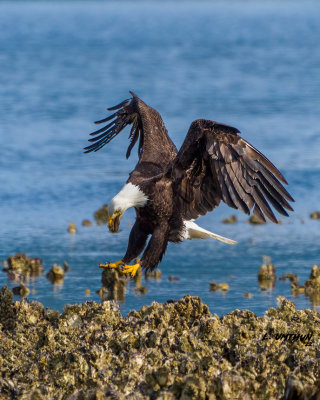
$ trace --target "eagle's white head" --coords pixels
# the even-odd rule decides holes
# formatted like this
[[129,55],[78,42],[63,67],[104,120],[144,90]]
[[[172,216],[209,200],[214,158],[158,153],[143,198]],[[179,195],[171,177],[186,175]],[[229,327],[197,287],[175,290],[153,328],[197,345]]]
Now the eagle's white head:
[[131,183],[127,183],[121,190],[110,202],[108,206],[109,220],[109,230],[113,233],[118,232],[121,217],[126,210],[132,207],[138,208],[143,206],[148,202],[148,198],[143,192],[140,187],[135,185]]

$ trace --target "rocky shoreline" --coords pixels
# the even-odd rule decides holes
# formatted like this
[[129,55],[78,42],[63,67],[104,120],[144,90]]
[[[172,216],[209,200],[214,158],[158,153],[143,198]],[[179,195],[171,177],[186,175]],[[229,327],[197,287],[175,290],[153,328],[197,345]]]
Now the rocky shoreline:
[[247,310],[236,310],[220,318],[210,313],[208,307],[197,297],[186,296],[178,301],[169,301],[164,304],[154,303],[150,306],[145,306],[139,311],[133,311],[125,318],[121,316],[118,304],[114,301],[88,302],[78,305],[68,306],[63,313],[44,308],[40,302],[13,301],[12,293],[5,285],[0,292],[0,399],[132,399],[211,399],[311,399],[318,399],[320,395],[319,375],[320,365],[319,335],[320,331],[320,314],[310,310],[296,310],[295,305],[283,297],[278,297],[279,309],[270,308],[262,318]]

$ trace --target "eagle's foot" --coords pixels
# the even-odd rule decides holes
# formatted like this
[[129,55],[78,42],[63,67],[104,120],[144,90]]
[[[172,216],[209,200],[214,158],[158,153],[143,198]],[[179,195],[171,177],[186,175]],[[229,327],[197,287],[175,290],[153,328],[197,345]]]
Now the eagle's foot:
[[99,268],[118,268],[125,263],[121,260],[113,263],[102,264],[99,264]]
[[121,269],[121,272],[124,273],[130,273],[132,278],[133,277],[136,275],[137,270],[141,267],[139,263],[132,265],[123,265]]

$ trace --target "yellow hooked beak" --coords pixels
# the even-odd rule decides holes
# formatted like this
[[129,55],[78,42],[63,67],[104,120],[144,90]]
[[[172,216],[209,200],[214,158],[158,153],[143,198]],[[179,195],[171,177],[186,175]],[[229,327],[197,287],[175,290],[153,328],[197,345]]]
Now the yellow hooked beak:
[[119,211],[115,211],[109,219],[108,226],[109,226],[109,230],[111,233],[115,233],[118,232],[120,223],[120,219],[121,219],[123,213]]

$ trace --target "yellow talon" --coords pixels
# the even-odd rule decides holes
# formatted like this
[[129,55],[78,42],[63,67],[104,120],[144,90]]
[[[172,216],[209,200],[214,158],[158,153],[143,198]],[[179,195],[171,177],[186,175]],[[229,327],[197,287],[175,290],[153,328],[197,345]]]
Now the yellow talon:
[[102,264],[99,264],[100,269],[101,268],[116,268],[120,267],[123,262],[122,260],[112,263]]
[[137,271],[140,267],[140,265],[138,262],[137,264],[131,265],[124,265],[121,270],[123,274],[124,273],[130,273],[131,275],[131,277],[133,277],[135,276]]

